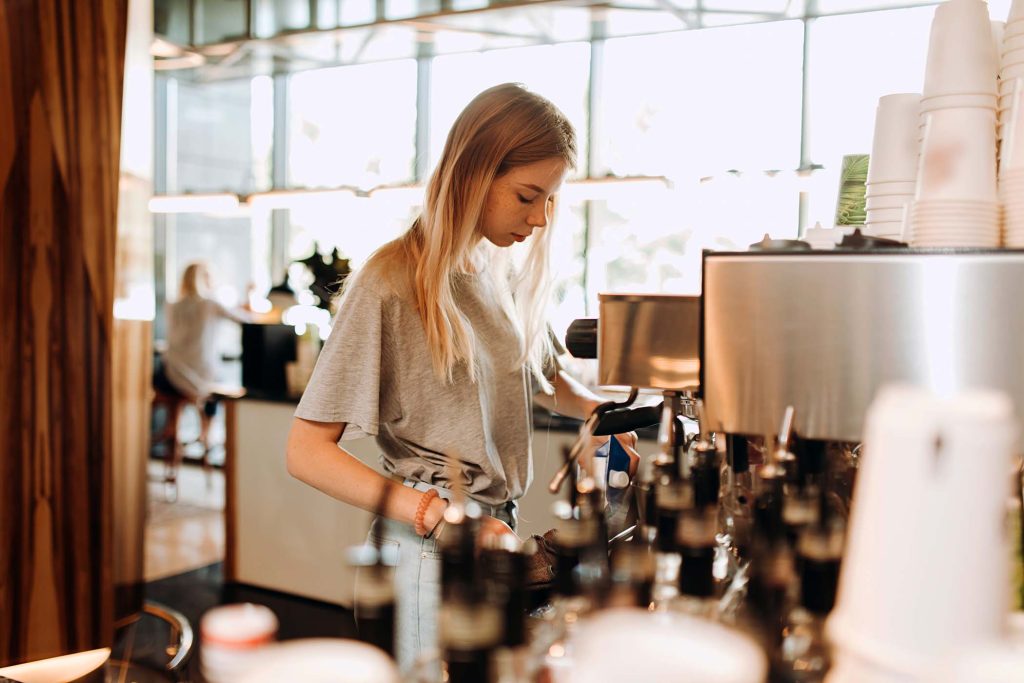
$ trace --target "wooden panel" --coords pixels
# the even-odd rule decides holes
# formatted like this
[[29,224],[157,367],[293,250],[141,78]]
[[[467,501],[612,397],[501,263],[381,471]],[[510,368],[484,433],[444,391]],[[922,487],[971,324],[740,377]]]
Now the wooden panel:
[[0,665],[107,645],[112,636],[111,431],[112,362],[111,349],[121,102],[127,0],[0,0],[0,341]]
[[115,615],[119,619],[142,610],[144,562],[143,544],[146,515],[146,467],[150,436],[149,431],[152,394],[152,322],[142,320],[115,319],[113,330],[113,357],[117,360],[112,367],[112,452],[113,578],[117,595]]

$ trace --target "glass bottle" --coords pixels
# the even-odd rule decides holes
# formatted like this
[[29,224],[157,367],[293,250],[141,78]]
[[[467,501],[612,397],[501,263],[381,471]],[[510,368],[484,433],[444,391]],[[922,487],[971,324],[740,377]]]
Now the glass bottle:
[[646,609],[651,605],[656,568],[654,553],[648,544],[641,542],[626,542],[618,545],[611,553],[611,585],[608,597],[604,604],[605,607],[638,607]]
[[789,614],[785,624],[778,654],[773,663],[773,679],[782,683],[822,683],[830,665],[830,649],[824,633],[824,623],[835,602],[843,541],[842,529],[837,521],[829,526],[816,525],[804,531],[798,542],[798,553],[800,560],[800,603]]
[[526,613],[528,605],[526,581],[527,569],[527,556],[521,552],[500,548],[488,548],[481,552],[481,568],[489,600],[503,617],[502,635],[498,645],[491,654],[492,683],[524,683],[530,680],[533,664],[528,646],[526,628]]
[[378,548],[371,545],[362,545],[349,549],[347,558],[349,565],[356,569],[354,600],[358,638],[394,656],[395,612],[394,564],[398,557],[387,557],[387,547]]
[[715,620],[719,620],[719,602],[715,594],[714,564],[716,545],[716,510],[712,506],[684,510],[680,518],[677,533],[677,542],[681,560],[678,584],[678,594],[669,605],[669,610]]

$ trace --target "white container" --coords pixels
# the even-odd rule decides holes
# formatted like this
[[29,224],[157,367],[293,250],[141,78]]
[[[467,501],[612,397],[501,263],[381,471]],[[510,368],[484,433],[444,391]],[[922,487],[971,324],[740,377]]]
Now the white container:
[[[1006,556],[1005,501],[1010,491],[1009,473],[1016,445],[1017,428],[1010,399],[1000,392],[968,391],[944,399],[926,390],[905,386],[883,387],[869,409],[865,425],[865,447],[851,510],[848,544],[841,573],[836,607],[826,624],[830,638],[848,656],[854,656],[885,671],[920,677],[922,683],[938,659],[959,647],[1000,637],[1008,611],[1009,567]],[[934,318],[936,338],[959,334],[969,336],[969,322],[944,320],[945,304],[936,299],[937,308],[921,312]],[[935,374],[949,370],[941,349],[952,340],[943,338],[923,352],[920,362],[934,366]],[[921,292],[924,298],[938,294]]]
[[1008,18],[1004,26],[1003,33],[1003,37],[1004,43],[1008,38],[1023,35],[1024,35],[1024,20]]
[[252,666],[261,651],[275,640],[278,628],[278,621],[273,611],[264,606],[250,603],[243,603],[216,607],[205,613],[200,622],[200,649],[202,674],[208,683],[237,683]]
[[966,94],[944,95],[920,99],[920,112],[926,112],[941,109],[968,107],[978,107],[995,109],[997,105],[997,93],[986,93],[982,94]]
[[1024,649],[1009,640],[978,644],[955,653],[938,663],[932,678],[937,683],[1019,683],[1024,680]]
[[902,195],[885,195],[877,197],[868,197],[866,200],[866,209],[884,209],[901,208],[913,200],[912,194],[904,194]]
[[994,200],[996,195],[996,116],[994,110],[974,108],[940,110],[927,113],[928,123],[925,131],[917,180],[917,199],[963,199]]
[[299,683],[399,683],[401,679],[399,671],[393,661],[381,650],[365,643],[343,639],[299,639],[268,646],[255,658],[256,666],[248,673],[234,683],[280,683],[293,681]]
[[879,99],[876,114],[873,140],[867,178],[867,183],[872,184],[887,181],[908,181],[916,178],[918,149],[916,128],[919,117],[920,93],[901,93],[883,96]]
[[867,221],[871,223],[884,222],[903,221],[904,209],[902,206],[894,208],[883,208],[879,209],[875,208],[866,210]]
[[996,78],[999,71],[999,56],[992,39],[992,31],[986,3],[975,0],[947,0],[936,8],[931,29],[923,93],[924,97],[965,93],[996,93]]
[[684,680],[705,683],[760,683],[766,680],[767,666],[763,652],[752,640],[738,631],[707,620],[671,613],[619,608],[601,611],[581,622],[569,643],[573,659],[565,680],[569,683],[621,683],[628,681],[651,683],[677,683]]
[[[890,195],[899,195],[914,194],[916,183],[914,179],[907,179],[902,181],[881,181],[867,182],[866,187],[865,196],[869,198],[874,197]],[[916,173],[916,164],[914,173]]]

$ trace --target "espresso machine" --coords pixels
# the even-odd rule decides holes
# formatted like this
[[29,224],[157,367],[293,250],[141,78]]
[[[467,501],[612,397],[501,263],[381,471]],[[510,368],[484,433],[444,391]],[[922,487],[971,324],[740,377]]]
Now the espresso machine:
[[[654,535],[653,494],[658,472],[684,466],[684,455],[699,435],[697,393],[699,387],[700,299],[692,296],[629,294],[601,294],[598,318],[579,319],[570,326],[566,339],[567,349],[576,357],[598,359],[598,381],[601,386],[630,388],[630,396],[624,402],[604,404],[585,424],[573,452],[549,486],[552,493],[557,492],[591,435],[613,434],[659,424],[658,453],[643,454],[637,473],[630,485],[634,507],[629,520],[637,523],[619,531],[618,538],[625,539],[634,536],[649,538]],[[662,400],[659,404],[637,407],[633,406],[640,390],[662,393]]]

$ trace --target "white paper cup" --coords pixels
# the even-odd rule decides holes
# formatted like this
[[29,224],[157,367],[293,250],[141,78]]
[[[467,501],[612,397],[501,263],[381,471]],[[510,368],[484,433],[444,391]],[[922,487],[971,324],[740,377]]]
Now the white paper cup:
[[913,201],[913,196],[909,194],[901,195],[887,195],[867,197],[865,203],[867,209],[876,209],[899,208],[912,201]]
[[[649,683],[667,683],[687,680],[708,683],[742,683],[765,680],[768,669],[763,652],[754,641],[737,630],[697,618],[679,614],[650,612],[639,609],[615,608],[598,612],[579,623],[569,642],[574,654],[572,666],[564,679],[565,683],[617,683],[621,681],[643,681]],[[615,634],[616,647],[609,648],[608,634]]]
[[948,0],[936,8],[931,30],[923,92],[924,97],[962,93],[995,92],[997,75],[999,71],[999,56],[992,39],[992,31],[986,3],[969,0]]
[[914,191],[916,183],[912,177],[907,179],[898,181],[875,181],[866,183],[866,196],[878,196],[906,194]]
[[922,113],[942,109],[969,107],[997,108],[997,94],[957,94],[932,97],[921,100],[920,109]]
[[878,222],[895,221],[902,220],[904,212],[903,206],[898,208],[876,209],[866,209],[867,220],[872,223]]
[[1020,18],[1016,19],[1008,17],[1003,28],[1003,36],[1004,42],[1008,36],[1009,37],[1019,35],[1024,35],[1024,18]]
[[1002,117],[1003,128],[999,131],[1001,141],[999,150],[1000,160],[1000,170],[1004,178],[1004,188],[1007,175],[1011,180],[1012,188],[1013,170],[1024,169],[1024,81],[1017,79],[1015,90],[1010,100],[1010,105]]
[[1000,46],[1001,54],[1004,54],[1009,51],[1017,49],[1024,48],[1024,34],[1020,34],[1008,37],[1004,35]]
[[923,143],[918,175],[917,199],[965,199],[996,200],[996,111],[977,108],[941,110],[930,112]]
[[1024,30],[1024,0],[1012,0],[1008,13],[1006,22],[1008,27],[1015,24],[1020,26]]
[[[980,639],[997,638],[1002,631],[1008,598],[1009,570],[1002,533],[1009,468],[1015,453],[1017,428],[1011,400],[1004,393],[971,391],[943,399],[919,387],[891,386],[883,388],[867,412],[864,449],[850,516],[847,549],[841,572],[837,604],[826,625],[831,639],[845,654],[853,653],[884,668],[924,676],[940,657],[965,643],[965,636]],[[971,590],[949,590],[970,576]],[[908,538],[918,539],[913,552],[906,552]],[[948,300],[941,304],[944,315],[949,313]],[[935,338],[934,344],[947,344],[950,340]],[[935,325],[943,324],[937,309]],[[958,334],[955,326],[946,333]]]
[[875,126],[867,179],[869,184],[887,181],[903,181],[916,178],[918,148],[915,127],[919,119],[920,97],[919,93],[899,93],[880,97],[876,111]]
[[990,26],[993,40],[993,44],[996,48],[997,54],[999,53],[1002,47],[1004,40],[1005,22],[1001,20],[990,20]]

